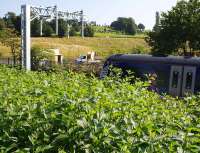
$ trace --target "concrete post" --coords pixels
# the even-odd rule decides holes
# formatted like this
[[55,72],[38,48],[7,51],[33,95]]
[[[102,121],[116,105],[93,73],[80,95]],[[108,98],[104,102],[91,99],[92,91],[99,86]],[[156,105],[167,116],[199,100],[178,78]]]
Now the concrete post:
[[30,12],[31,10],[30,5],[22,5],[21,8],[21,38],[22,36],[21,40],[22,52],[21,50],[22,62],[22,67],[26,69],[27,70],[31,70],[31,56],[30,51],[31,43],[30,38],[31,40],[30,35]]
[[43,19],[41,17],[40,22],[40,35],[42,38],[43,34]]
[[55,16],[56,24],[56,34],[58,37],[58,10],[57,6],[55,6],[56,8],[56,18]]
[[70,36],[70,27],[68,23],[67,25],[67,36],[68,40]]
[[82,23],[81,28],[81,35],[83,39],[84,37],[84,19],[83,10],[81,10],[81,25]]

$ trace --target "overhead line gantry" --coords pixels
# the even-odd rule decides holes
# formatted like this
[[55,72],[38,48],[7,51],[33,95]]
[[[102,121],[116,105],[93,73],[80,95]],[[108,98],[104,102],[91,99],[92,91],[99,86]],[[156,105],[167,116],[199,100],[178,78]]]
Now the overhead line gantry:
[[[22,5],[21,8],[21,42],[22,50],[21,54],[22,60],[22,67],[26,69],[27,70],[31,70],[31,55],[30,51],[31,47],[31,30],[30,23],[36,18],[40,20],[40,34],[42,37],[42,28],[43,20],[51,19],[51,20],[55,19],[56,29],[55,28],[56,34],[57,36],[58,34],[58,21],[59,19],[63,19],[68,21],[71,20],[75,20],[75,19],[81,22],[81,35],[84,39],[84,17],[83,10],[75,12],[61,11],[59,11],[57,6],[41,7],[42,6],[39,7],[27,5]],[[69,29],[68,30],[68,38],[69,36]],[[68,27],[69,28],[69,24]]]

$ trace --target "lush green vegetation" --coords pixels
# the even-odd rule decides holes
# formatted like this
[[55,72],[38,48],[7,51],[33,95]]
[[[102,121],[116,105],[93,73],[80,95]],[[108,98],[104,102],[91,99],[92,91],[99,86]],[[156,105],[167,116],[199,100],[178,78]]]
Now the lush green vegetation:
[[190,97],[180,100],[171,98],[166,96],[162,97],[146,90],[147,84],[139,81],[132,85],[125,80],[121,80],[114,78],[108,78],[104,80],[100,80],[92,77],[87,77],[83,74],[77,74],[70,72],[66,72],[59,74],[53,73],[49,74],[36,72],[27,72],[15,69],[6,68],[1,66],[0,69],[0,148],[1,152],[110,152],[122,152],[126,153],[133,152],[200,152],[200,117],[199,96],[195,97]]
[[[79,37],[71,37],[70,39],[64,38],[32,38],[32,44],[33,48],[35,46],[46,49],[53,48],[59,48],[65,58],[69,59],[73,59],[78,57],[81,55],[87,54],[87,52],[93,51],[97,52],[97,55],[103,58],[105,58],[113,54],[120,53],[150,53],[150,49],[144,39],[144,35],[137,35],[133,37],[129,37],[125,38],[124,37],[123,35],[115,35],[115,34],[105,37],[100,33],[99,32],[99,37],[93,38],[85,38],[83,39]],[[0,45],[0,54],[4,57],[8,57],[12,56],[10,48],[6,47],[1,44]]]
[[33,45],[35,45],[39,46],[43,48],[59,48],[62,52],[65,57],[69,58],[73,58],[79,56],[80,54],[84,54],[90,51],[94,51],[97,52],[98,56],[105,57],[117,53],[148,53],[150,50],[148,45],[147,45],[142,37],[130,38],[85,38],[83,39],[79,37],[74,37],[69,39],[65,38],[34,38],[32,39]]
[[147,41],[152,48],[154,50],[152,50],[154,54],[178,54],[182,54],[186,55],[189,51],[191,55],[193,53],[191,52],[199,51],[200,49],[200,30],[199,26],[200,14],[200,1],[198,0],[180,0],[182,1],[178,1],[176,6],[172,8],[173,9],[165,13],[162,13],[161,20],[160,22],[159,15],[157,12],[156,19],[156,24],[153,31],[149,33],[149,37],[148,37]]
[[[7,28],[9,29],[4,29],[0,30],[0,44],[9,48],[10,49],[10,53],[13,59],[14,63],[15,65],[17,61],[20,57],[20,48],[21,48],[19,44],[20,44],[20,42],[17,36],[17,34],[15,30],[11,29]],[[1,50],[1,46],[0,48]]]
[[112,22],[111,25],[111,26],[114,30],[119,31],[125,34],[134,35],[136,34],[138,28],[133,18],[130,17],[130,18],[119,17],[117,20],[117,21]]

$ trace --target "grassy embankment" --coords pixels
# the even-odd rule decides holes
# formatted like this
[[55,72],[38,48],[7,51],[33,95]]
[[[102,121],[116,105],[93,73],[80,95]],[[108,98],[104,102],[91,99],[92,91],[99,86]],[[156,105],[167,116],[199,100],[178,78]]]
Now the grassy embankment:
[[[150,50],[148,46],[145,42],[143,37],[139,36],[132,37],[129,38],[124,36],[124,38],[112,38],[116,36],[116,35],[112,37],[111,36],[107,35],[107,37],[104,37],[103,34],[97,34],[99,33],[96,34],[100,36],[99,37],[89,38],[85,38],[83,39],[79,37],[73,37],[69,39],[65,38],[32,38],[32,46],[39,46],[45,48],[59,48],[63,54],[66,58],[73,58],[77,57],[82,54],[85,54],[90,51],[94,51],[98,53],[98,55],[102,57],[106,57],[112,54],[119,53],[136,53],[141,52],[146,53]],[[4,57],[8,57],[10,52],[9,48],[0,45],[0,52]],[[121,35],[117,35],[120,37],[122,37]]]

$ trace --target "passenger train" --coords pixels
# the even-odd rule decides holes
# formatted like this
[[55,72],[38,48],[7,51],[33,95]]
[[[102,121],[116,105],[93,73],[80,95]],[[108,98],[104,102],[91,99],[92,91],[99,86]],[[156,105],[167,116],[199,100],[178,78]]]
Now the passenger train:
[[117,54],[111,56],[106,60],[102,71],[100,75],[101,78],[104,77],[109,74],[109,66],[111,65],[114,67],[121,68],[123,72],[124,71],[126,70],[130,70],[134,71],[137,76],[141,78],[147,74],[156,74],[157,76],[156,82],[158,89],[159,93],[165,93],[169,94],[173,96],[184,96],[188,93],[198,93],[200,90],[200,58],[198,57],[194,57],[172,56],[157,56],[149,55],[127,54]]

